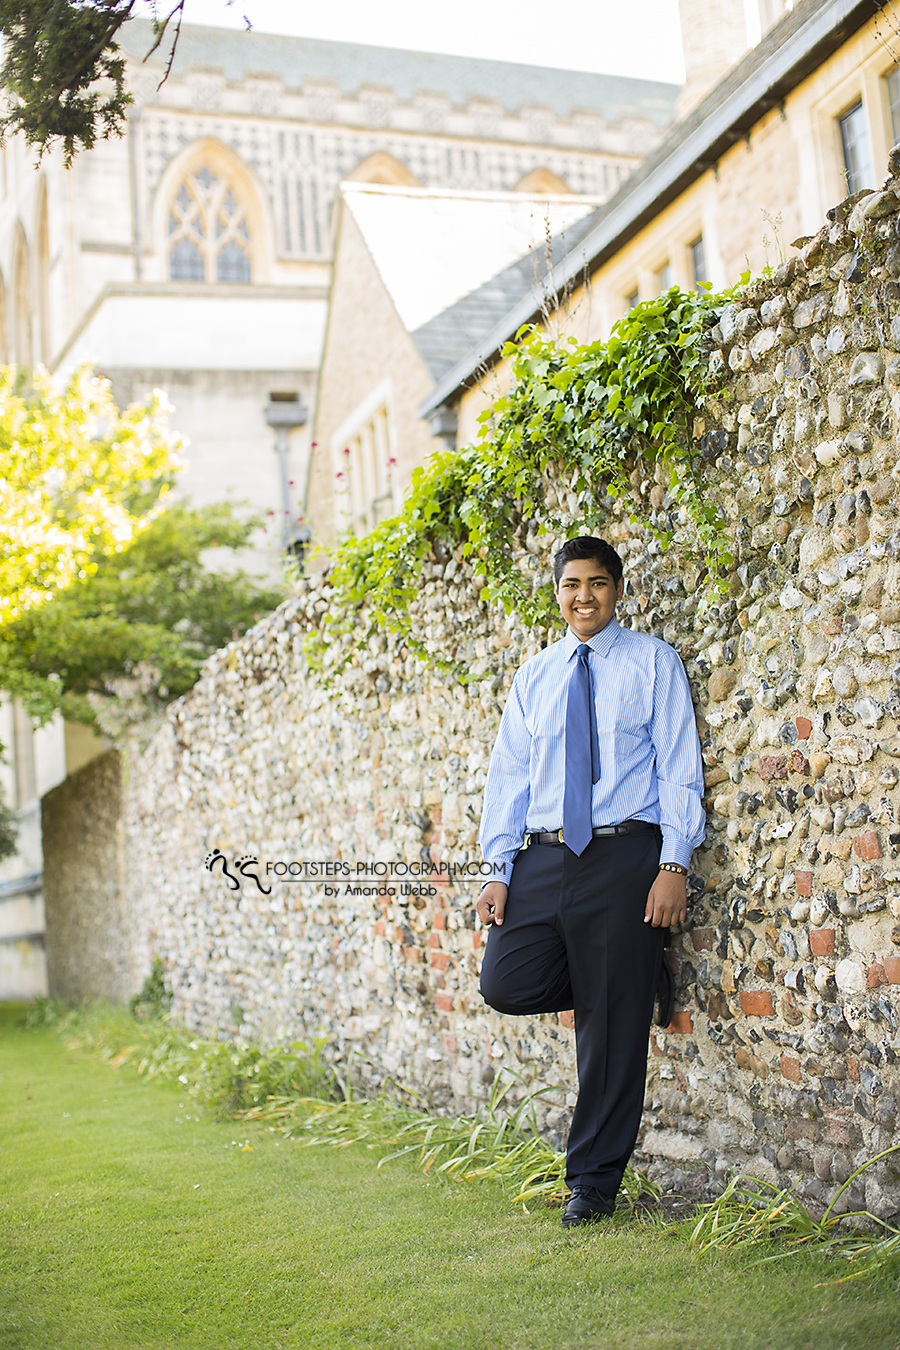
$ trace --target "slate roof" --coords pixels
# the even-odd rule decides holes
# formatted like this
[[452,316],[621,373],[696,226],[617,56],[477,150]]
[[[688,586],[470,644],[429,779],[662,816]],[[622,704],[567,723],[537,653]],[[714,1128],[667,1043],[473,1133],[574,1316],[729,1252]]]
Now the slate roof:
[[[874,15],[878,0],[801,0],[745,55],[693,110],[673,126],[670,132],[629,177],[617,192],[584,222],[581,240],[554,267],[552,286],[558,292],[588,267],[595,271],[716,162],[730,146],[750,133],[757,122]],[[521,291],[508,310],[458,363],[441,377],[432,396],[419,407],[424,418],[468,383],[480,366],[491,361],[514,332],[538,315],[547,281],[527,278],[520,271]]]
[[[305,80],[336,81],[345,94],[354,95],[363,85],[388,86],[404,102],[420,91],[447,94],[452,104],[463,107],[472,99],[498,99],[508,112],[518,112],[524,103],[544,105],[566,119],[579,111],[599,112],[610,124],[637,117],[647,118],[661,129],[669,125],[674,117],[678,85],[622,76],[570,71],[476,58],[408,51],[358,44],[184,24],[180,37],[173,72],[184,75],[191,65],[222,70],[229,81],[241,81],[254,74],[279,75],[287,88],[301,88]],[[153,43],[149,20],[131,19],[120,30],[119,44],[130,57],[141,60]]]
[[542,272],[547,232],[560,234],[590,215],[597,199],[576,195],[533,195],[528,193],[446,190],[351,182],[342,184],[343,209],[353,216],[403,324],[411,333],[425,326],[513,264],[525,259],[536,275]]
[[594,218],[592,213],[553,236],[549,247],[531,251],[412,332],[411,336],[436,382],[441,380],[455,365],[472,357],[482,339],[491,332],[517,302],[534,286],[542,287],[548,261],[551,269],[577,245],[591,227]]

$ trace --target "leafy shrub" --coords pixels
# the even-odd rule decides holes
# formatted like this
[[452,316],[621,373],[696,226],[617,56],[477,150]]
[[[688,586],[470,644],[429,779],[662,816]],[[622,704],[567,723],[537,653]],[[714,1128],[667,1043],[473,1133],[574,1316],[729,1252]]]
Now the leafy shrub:
[[130,1000],[130,1008],[137,1020],[157,1020],[166,1016],[170,1012],[172,1001],[172,994],[165,983],[163,962],[159,956],[155,956],[150,971],[139,993]]

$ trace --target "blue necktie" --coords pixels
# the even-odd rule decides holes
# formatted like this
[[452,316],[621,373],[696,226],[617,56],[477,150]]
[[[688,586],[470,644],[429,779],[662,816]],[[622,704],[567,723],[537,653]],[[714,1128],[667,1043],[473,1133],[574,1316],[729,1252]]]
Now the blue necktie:
[[563,813],[563,834],[565,843],[577,856],[582,853],[592,838],[592,784],[600,780],[600,770],[596,710],[592,693],[588,645],[583,643],[578,647],[567,690],[565,734],[565,783]]

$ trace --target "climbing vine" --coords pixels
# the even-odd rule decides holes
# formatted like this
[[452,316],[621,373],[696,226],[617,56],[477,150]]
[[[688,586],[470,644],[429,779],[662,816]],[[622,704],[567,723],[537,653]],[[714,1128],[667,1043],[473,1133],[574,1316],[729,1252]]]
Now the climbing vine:
[[438,452],[415,471],[401,511],[364,537],[346,539],[339,548],[330,578],[336,594],[325,629],[352,625],[354,612],[364,603],[374,625],[403,633],[418,648],[410,605],[419,592],[420,565],[434,553],[474,559],[484,577],[482,598],[516,610],[527,624],[547,623],[556,610],[550,587],[533,585],[531,574],[519,566],[524,529],[551,535],[598,532],[617,501],[664,543],[670,538],[669,513],[651,513],[645,493],[651,475],[662,478],[676,505],[688,510],[711,580],[721,584],[732,566],[722,512],[704,489],[702,465],[693,433],[698,408],[712,384],[708,371],[709,331],[731,294],[685,293],[674,287],[656,299],[636,306],[616,324],[607,342],[580,344],[573,338],[558,341],[535,327],[522,330],[502,351],[514,378],[510,391],[481,416],[478,439],[462,450]]

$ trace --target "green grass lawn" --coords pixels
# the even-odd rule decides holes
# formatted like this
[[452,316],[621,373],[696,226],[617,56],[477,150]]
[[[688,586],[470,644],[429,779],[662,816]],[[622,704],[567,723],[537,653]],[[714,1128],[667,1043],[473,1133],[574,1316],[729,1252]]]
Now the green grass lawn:
[[439,1350],[764,1350],[896,1350],[900,1343],[897,1290],[889,1281],[833,1285],[846,1268],[803,1258],[760,1268],[750,1258],[692,1254],[685,1233],[632,1223],[563,1233],[557,1210],[515,1210],[496,1184],[441,1184],[398,1162],[377,1170],[371,1150],[304,1148],[262,1127],[221,1123],[165,1081],[144,1082],[130,1067],[115,1069],[88,1053],[70,1051],[54,1030],[25,1030],[23,1007],[4,1006],[0,1022],[0,1350],[249,1350],[250,1346],[336,1349]]

